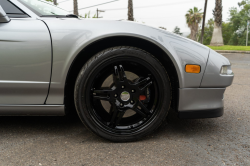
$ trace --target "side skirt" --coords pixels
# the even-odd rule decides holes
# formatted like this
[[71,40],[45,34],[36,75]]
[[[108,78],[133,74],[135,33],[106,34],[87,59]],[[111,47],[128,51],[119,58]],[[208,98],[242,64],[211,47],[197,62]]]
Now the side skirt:
[[0,116],[64,116],[65,114],[65,106],[63,105],[0,105]]

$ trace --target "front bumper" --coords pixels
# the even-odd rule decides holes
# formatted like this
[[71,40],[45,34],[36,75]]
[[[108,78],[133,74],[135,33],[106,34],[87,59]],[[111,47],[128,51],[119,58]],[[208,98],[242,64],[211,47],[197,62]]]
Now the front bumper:
[[208,118],[212,118],[221,117],[224,113],[224,108],[220,108],[216,109],[209,110],[195,111],[187,111],[179,112],[178,114],[179,118],[184,119],[197,119]]
[[227,88],[187,88],[185,89],[179,89],[179,104],[178,113],[180,118],[210,118],[219,117],[223,115],[224,109],[224,102],[223,97],[224,99],[224,93],[226,89]]
[[232,84],[234,77],[234,75],[231,69],[231,65],[228,59],[214,51],[210,50],[209,58],[207,64],[201,83],[200,88],[187,88],[179,89],[179,101],[178,112],[180,118],[210,118],[219,117],[223,115],[224,111],[224,103],[223,99],[226,88]]

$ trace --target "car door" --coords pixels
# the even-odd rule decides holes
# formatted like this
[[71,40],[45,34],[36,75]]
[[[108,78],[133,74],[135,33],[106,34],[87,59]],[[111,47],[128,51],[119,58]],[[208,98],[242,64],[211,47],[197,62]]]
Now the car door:
[[15,105],[44,104],[48,93],[50,81],[52,56],[51,49],[51,38],[47,27],[45,23],[29,16],[8,0],[0,0],[0,4],[8,16],[10,17],[11,21],[7,23],[0,23],[0,105]]

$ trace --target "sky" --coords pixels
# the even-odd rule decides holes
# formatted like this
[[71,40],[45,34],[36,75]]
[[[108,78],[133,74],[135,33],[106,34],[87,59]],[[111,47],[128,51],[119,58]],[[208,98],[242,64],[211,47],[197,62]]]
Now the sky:
[[[134,17],[137,22],[144,23],[151,26],[158,27],[165,27],[169,31],[173,31],[176,26],[180,27],[181,32],[188,35],[191,32],[186,23],[185,15],[190,8],[197,7],[203,11],[204,9],[205,0],[133,0],[134,12]],[[88,11],[92,17],[96,12],[97,9],[106,11],[99,14],[104,19],[115,19],[113,20],[127,19],[127,12],[128,0],[119,0],[114,2],[106,4],[81,10],[79,10],[79,14],[84,16]],[[237,7],[237,3],[241,0],[223,0],[223,21],[227,22],[229,15],[229,9],[232,7]],[[79,9],[103,3],[109,2],[114,0],[78,0],[78,7]],[[73,0],[57,0],[59,4],[58,6],[68,11],[73,11]],[[212,12],[215,6],[215,0],[208,0],[207,13],[206,17],[206,21],[213,17]]]

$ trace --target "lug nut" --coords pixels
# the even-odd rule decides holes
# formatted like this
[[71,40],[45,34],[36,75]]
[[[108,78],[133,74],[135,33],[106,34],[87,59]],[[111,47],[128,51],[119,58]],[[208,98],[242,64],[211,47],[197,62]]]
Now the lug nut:
[[135,103],[133,102],[135,101],[131,100],[131,104]]
[[120,106],[123,106],[122,102],[121,104],[120,102]]
[[122,86],[122,89],[124,89],[124,86]]
[[113,95],[116,97],[117,97],[117,94]]
[[132,93],[136,92],[134,91],[136,90],[132,90]]

